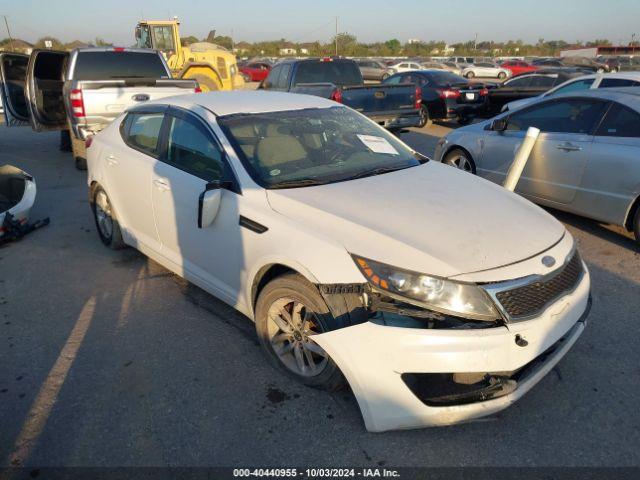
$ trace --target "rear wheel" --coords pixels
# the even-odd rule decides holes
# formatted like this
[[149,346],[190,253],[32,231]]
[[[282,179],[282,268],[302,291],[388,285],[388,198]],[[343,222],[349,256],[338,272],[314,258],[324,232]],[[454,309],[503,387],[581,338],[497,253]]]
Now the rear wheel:
[[115,250],[124,248],[126,246],[123,241],[121,231],[114,211],[112,207],[108,196],[102,187],[98,186],[95,190],[92,204],[95,222],[100,238],[105,245]]
[[257,332],[260,342],[268,357],[275,366],[298,381],[308,386],[330,390],[336,390],[344,385],[344,379],[339,369],[326,352],[311,339],[313,335],[323,333],[339,327],[338,322],[332,315],[316,287],[298,274],[285,274],[273,280],[261,291],[257,301],[255,319]]
[[389,78],[390,75],[388,73],[384,73],[381,78],[382,81],[384,81],[388,78]]
[[65,152],[71,152],[72,148],[71,135],[69,130],[61,130],[60,133],[60,137],[59,150]]
[[214,79],[203,74],[194,74],[194,75],[182,78],[187,79],[191,79],[197,81],[202,92],[216,91],[220,90],[220,86]]
[[634,233],[636,241],[640,244],[640,205],[636,210],[633,226]]
[[422,128],[431,125],[432,121],[431,121],[427,106],[426,105],[422,105],[420,111],[420,122],[419,127]]
[[444,158],[443,163],[465,171],[471,173],[476,174],[476,169],[473,160],[469,154],[465,151],[461,149],[456,148],[449,152]]
[[466,78],[471,79],[475,77],[475,73],[472,71],[470,71],[465,74],[465,76]]
[[498,78],[502,80],[503,79],[507,77],[505,76],[507,76],[505,72],[499,72],[498,74]]

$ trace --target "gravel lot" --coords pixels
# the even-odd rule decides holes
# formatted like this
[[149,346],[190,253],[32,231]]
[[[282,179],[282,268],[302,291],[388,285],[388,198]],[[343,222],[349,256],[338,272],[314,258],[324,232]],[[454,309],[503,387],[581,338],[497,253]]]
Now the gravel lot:
[[[575,236],[592,275],[594,304],[586,332],[556,369],[517,404],[495,417],[454,427],[374,434],[367,433],[351,393],[328,394],[299,386],[267,365],[249,320],[132,250],[116,252],[106,249],[98,239],[86,198],[85,174],[74,169],[70,156],[57,151],[58,133],[34,134],[29,128],[0,129],[0,164],[11,163],[31,172],[38,181],[38,198],[32,219],[50,216],[51,225],[0,249],[0,457],[2,465],[97,466],[233,466],[354,466],[542,466],[636,466],[640,464],[640,380],[640,349],[636,346],[640,300],[640,253],[628,233],[575,216],[554,212]],[[449,127],[437,125],[404,135],[405,140],[427,155],[431,154],[438,138]]]

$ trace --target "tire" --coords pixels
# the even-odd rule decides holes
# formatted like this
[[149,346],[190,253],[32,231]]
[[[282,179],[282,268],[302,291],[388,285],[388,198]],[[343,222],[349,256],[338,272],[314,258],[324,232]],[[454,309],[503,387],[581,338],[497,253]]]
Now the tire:
[[279,276],[266,285],[260,293],[256,304],[255,315],[256,330],[260,343],[271,363],[277,368],[304,385],[325,390],[336,391],[345,385],[344,377],[335,363],[320,347],[307,338],[315,333],[320,333],[340,328],[340,321],[333,317],[317,288],[300,275],[291,273]]
[[457,119],[457,123],[462,126],[468,125],[473,120],[469,117],[460,117]]
[[253,80],[251,76],[247,74],[243,73],[241,75],[246,83],[250,83],[254,81]]
[[92,202],[92,208],[98,234],[103,244],[114,250],[118,250],[126,247],[122,237],[121,230],[114,211],[110,203],[109,197],[101,186],[98,186],[93,193]]
[[85,171],[87,170],[87,161],[85,158],[79,157],[75,157],[74,161],[76,170]]
[[59,150],[63,152],[71,152],[72,150],[72,146],[71,135],[69,130],[61,130],[60,133],[60,137]]
[[475,174],[476,172],[476,167],[474,162],[470,155],[464,150],[456,148],[446,154],[442,162],[447,165],[457,168],[470,173]]
[[505,72],[499,72],[498,75],[498,79],[502,80],[506,78],[506,76],[507,76]]
[[381,78],[381,81],[384,81],[389,78],[390,75],[388,73],[384,73]]
[[190,79],[198,81],[199,86],[203,92],[217,91],[220,89],[218,84],[211,78],[205,75],[201,74],[196,74],[189,77],[182,77],[185,79]]
[[640,205],[636,210],[634,217],[633,228],[634,233],[635,237],[637,243],[640,244]]
[[424,105],[421,106],[420,115],[420,121],[419,128],[423,128],[431,125],[432,123],[428,110],[428,108]]
[[475,77],[475,73],[472,71],[470,71],[466,73],[465,76],[467,79],[471,79]]

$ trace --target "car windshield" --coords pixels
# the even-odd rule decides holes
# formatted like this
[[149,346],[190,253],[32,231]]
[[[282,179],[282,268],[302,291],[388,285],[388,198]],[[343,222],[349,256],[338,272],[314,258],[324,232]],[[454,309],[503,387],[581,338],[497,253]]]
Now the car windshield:
[[394,136],[361,115],[344,107],[331,107],[251,114],[237,114],[219,117],[219,123],[254,180],[264,188],[291,188],[338,182],[416,166],[426,161],[407,147]]

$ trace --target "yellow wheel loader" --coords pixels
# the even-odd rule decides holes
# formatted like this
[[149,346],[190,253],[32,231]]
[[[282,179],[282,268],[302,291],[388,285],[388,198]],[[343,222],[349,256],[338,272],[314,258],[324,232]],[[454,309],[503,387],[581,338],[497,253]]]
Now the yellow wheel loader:
[[175,19],[166,21],[141,21],[137,24],[135,32],[136,44],[139,48],[152,48],[162,52],[172,73],[175,78],[197,80],[202,92],[222,90],[231,90],[240,88],[244,85],[244,81],[238,69],[235,55],[223,47],[207,42],[194,43],[188,46],[182,46],[180,39],[179,21]]

